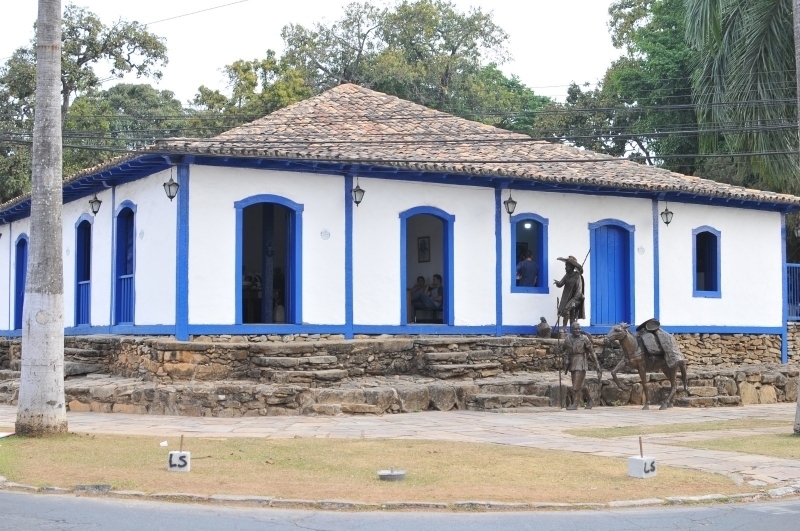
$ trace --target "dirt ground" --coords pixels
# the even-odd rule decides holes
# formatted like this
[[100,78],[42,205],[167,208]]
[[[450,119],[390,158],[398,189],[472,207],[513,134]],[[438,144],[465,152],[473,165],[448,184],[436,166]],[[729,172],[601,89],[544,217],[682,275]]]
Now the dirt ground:
[[[483,500],[517,502],[593,502],[671,496],[755,492],[749,485],[739,486],[723,475],[661,467],[657,478],[644,481],[628,477],[626,460],[555,451],[487,444],[400,440],[282,439],[254,438],[185,438],[184,449],[192,452],[191,473],[167,472],[167,451],[177,449],[178,440],[170,437],[168,449],[158,445],[164,438],[70,434],[46,439],[24,439],[16,437],[0,439],[0,473],[11,481],[39,486],[69,487],[87,483],[111,483],[116,490],[140,490],[148,493],[167,492],[256,495],[318,500],[343,499],[366,502]],[[392,467],[408,471],[404,482],[379,482],[376,471]]]

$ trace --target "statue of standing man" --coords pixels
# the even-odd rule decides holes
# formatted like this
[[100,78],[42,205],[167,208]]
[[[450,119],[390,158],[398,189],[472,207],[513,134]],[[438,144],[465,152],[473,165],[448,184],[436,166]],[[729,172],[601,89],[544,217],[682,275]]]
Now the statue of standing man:
[[571,373],[572,385],[574,400],[567,410],[575,410],[583,404],[584,392],[587,399],[586,409],[592,409],[593,401],[589,390],[585,385],[585,378],[588,367],[588,360],[589,354],[593,358],[597,369],[598,382],[601,381],[602,374],[600,365],[592,344],[591,338],[587,335],[582,333],[579,322],[571,325],[571,333],[566,339],[563,347],[565,366]]
[[564,327],[568,325],[572,326],[575,321],[585,318],[584,303],[584,290],[583,267],[577,261],[573,255],[566,258],[558,258],[558,260],[565,262],[566,275],[560,280],[554,280],[554,284],[559,288],[563,288],[563,290],[558,309],[558,316],[562,318]]

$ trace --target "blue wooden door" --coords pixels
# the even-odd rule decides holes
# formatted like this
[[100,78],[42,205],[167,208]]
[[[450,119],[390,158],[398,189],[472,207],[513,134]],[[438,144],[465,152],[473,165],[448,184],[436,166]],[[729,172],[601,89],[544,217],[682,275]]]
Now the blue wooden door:
[[75,255],[76,259],[76,291],[75,314],[75,325],[77,326],[90,324],[91,276],[91,225],[89,221],[85,220],[78,225],[77,232],[76,251]]
[[28,242],[24,239],[20,239],[16,246],[16,260],[15,283],[15,313],[14,317],[15,329],[22,329],[24,296],[27,272],[28,250]]
[[592,290],[591,309],[593,325],[603,325],[614,324],[622,322],[632,323],[631,293],[632,288],[630,260],[630,243],[631,233],[621,227],[613,225],[605,225],[595,228],[592,245]]
[[125,208],[117,215],[116,256],[115,272],[116,276],[115,291],[115,324],[134,324],[134,304],[135,288],[134,284],[135,244],[135,237],[134,212],[129,208]]

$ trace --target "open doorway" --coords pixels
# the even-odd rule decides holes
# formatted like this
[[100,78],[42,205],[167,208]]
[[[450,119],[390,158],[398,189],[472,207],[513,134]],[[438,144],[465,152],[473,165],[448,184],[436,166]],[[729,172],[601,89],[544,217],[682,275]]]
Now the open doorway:
[[444,220],[432,214],[420,213],[406,218],[406,233],[405,250],[406,322],[420,324],[446,324],[447,294],[445,277],[448,267],[447,225]]
[[242,224],[242,323],[249,324],[293,323],[293,284],[291,276],[296,255],[292,236],[294,211],[279,204],[266,202],[253,204],[243,209]]

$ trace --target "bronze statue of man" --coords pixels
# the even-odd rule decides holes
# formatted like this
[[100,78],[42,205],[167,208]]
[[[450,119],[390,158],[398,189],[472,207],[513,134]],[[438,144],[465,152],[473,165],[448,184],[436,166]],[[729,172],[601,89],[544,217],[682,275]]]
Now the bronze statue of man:
[[572,325],[576,320],[585,318],[584,303],[584,290],[583,267],[577,261],[573,255],[566,258],[558,258],[558,260],[565,262],[565,269],[566,273],[561,280],[553,280],[556,287],[563,289],[558,309],[558,316],[562,318],[563,322],[563,326]]
[[601,368],[594,350],[591,339],[588,335],[582,333],[579,322],[571,325],[571,334],[566,338],[563,349],[565,366],[571,373],[574,402],[565,409],[570,410],[575,410],[583,403],[584,391],[587,399],[586,409],[591,409],[593,405],[593,400],[589,391],[585,384],[585,378],[588,367],[588,357],[590,353],[594,360],[597,370],[598,382],[602,377]]

